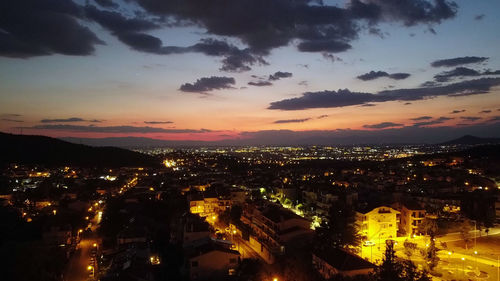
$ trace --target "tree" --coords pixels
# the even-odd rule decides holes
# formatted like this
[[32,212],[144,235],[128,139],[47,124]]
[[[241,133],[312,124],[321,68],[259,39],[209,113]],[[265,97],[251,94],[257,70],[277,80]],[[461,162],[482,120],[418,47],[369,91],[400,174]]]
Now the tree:
[[428,235],[432,238],[431,239],[435,237],[437,235],[438,231],[438,226],[435,219],[430,218],[426,217],[418,227],[418,231],[421,233]]
[[333,204],[329,211],[327,221],[322,222],[321,226],[317,230],[316,232],[321,243],[325,243],[336,247],[353,249],[360,245],[361,241],[361,237],[358,232],[358,228],[355,217],[355,212],[351,206],[347,206],[340,202],[335,203],[337,204]]
[[435,239],[433,238],[431,238],[429,245],[427,248],[425,259],[431,271],[437,266],[439,259],[439,258],[437,255],[437,249],[435,243]]
[[386,250],[384,255],[384,259],[382,265],[376,269],[372,277],[376,281],[430,281],[431,279],[426,271],[419,271],[413,262],[409,261],[398,261],[395,256],[394,241],[390,240],[386,240]]
[[472,228],[470,222],[467,220],[465,220],[461,223],[460,228],[460,233],[465,245],[465,248],[468,249],[468,243],[470,242],[471,238],[470,232]]
[[417,244],[409,241],[407,240],[405,240],[404,245],[404,253],[410,261],[411,259],[411,257],[416,249],[417,249]]
[[377,268],[375,272],[375,280],[380,281],[398,281],[403,280],[400,275],[402,271],[402,265],[396,261],[395,256],[394,244],[392,240],[386,240],[386,248],[383,261],[380,267]]

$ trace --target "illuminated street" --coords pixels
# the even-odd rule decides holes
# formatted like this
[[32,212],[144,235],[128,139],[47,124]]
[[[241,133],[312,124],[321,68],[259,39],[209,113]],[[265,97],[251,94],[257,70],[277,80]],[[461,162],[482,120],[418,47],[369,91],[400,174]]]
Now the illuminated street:
[[71,257],[66,270],[65,279],[67,281],[80,281],[89,280],[89,270],[88,268],[91,263],[91,250],[95,241],[90,239],[82,239],[76,251],[72,257]]

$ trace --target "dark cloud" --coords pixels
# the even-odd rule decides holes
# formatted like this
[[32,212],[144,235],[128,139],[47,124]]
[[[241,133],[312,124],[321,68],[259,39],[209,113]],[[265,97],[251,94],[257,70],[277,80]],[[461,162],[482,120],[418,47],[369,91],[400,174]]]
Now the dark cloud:
[[451,112],[449,113],[451,114],[455,114],[462,113],[466,111],[467,110],[463,109],[461,110],[454,110]]
[[257,86],[269,86],[274,85],[269,81],[274,81],[279,80],[283,78],[287,78],[292,77],[292,73],[288,72],[285,72],[279,71],[272,74],[267,77],[259,77],[255,75],[252,75],[252,78],[255,78],[259,80],[257,81],[252,81],[248,83],[248,85]]
[[405,125],[391,122],[382,122],[382,123],[367,125],[363,125],[364,128],[373,129],[383,129],[387,128],[400,127]]
[[366,103],[368,104],[363,104],[360,106],[367,107],[372,107],[376,106],[376,104]]
[[329,115],[321,115],[317,117],[317,119],[321,119],[329,117]]
[[489,70],[482,72],[472,69],[464,67],[458,67],[454,69],[449,71],[442,72],[434,76],[434,79],[438,82],[447,82],[456,77],[462,77],[479,76],[496,75],[500,75],[500,70],[494,71]]
[[[443,117],[439,117],[441,118],[434,119],[434,120],[418,122],[414,123],[413,126],[417,127],[421,127],[433,125],[440,124],[444,123],[446,121],[454,119],[455,118]],[[424,120],[426,119],[422,119],[420,120]]]
[[345,90],[314,92],[306,92],[301,97],[282,100],[276,102],[272,102],[268,108],[270,109],[291,110],[300,110],[312,108],[317,108],[340,107],[354,105],[363,104],[369,101],[373,98],[373,95],[368,93],[362,93],[352,92],[346,89]]
[[370,72],[357,76],[358,79],[365,81],[372,80],[383,77],[386,77],[397,80],[400,80],[408,78],[411,75],[407,73],[396,73],[390,74],[384,71],[370,71]]
[[367,73],[357,76],[357,78],[364,81],[373,80],[382,77],[386,77],[390,75],[386,72],[382,71],[369,71],[371,72]]
[[452,70],[443,72],[434,76],[434,79],[438,82],[447,82],[451,79],[455,77],[472,76],[478,76],[481,74],[477,71],[469,68],[463,67],[458,67]]
[[359,21],[363,20],[371,22],[371,28],[375,28],[376,24],[381,21],[391,21],[402,22],[407,25],[438,23],[443,20],[454,17],[456,12],[456,5],[452,2],[441,0],[429,1],[425,0],[409,1],[367,1],[351,0],[345,8],[320,4],[315,0],[302,0],[292,1],[268,0],[206,1],[202,3],[194,0],[161,1],[141,0],[133,0],[150,13],[176,19],[186,25],[195,25],[206,29],[208,34],[234,37],[239,39],[250,48],[253,54],[268,54],[271,49],[287,45],[294,40],[298,40],[298,50],[309,52],[338,52],[347,50],[351,47],[349,42],[357,38],[358,33],[361,28]]
[[272,123],[277,124],[294,123],[302,123],[310,120],[312,118],[305,118],[303,119],[289,119],[281,120],[277,120]]
[[179,90],[184,92],[188,92],[205,93],[214,90],[227,89],[231,89],[235,83],[235,79],[231,77],[221,77],[213,76],[211,77],[205,77],[198,79],[193,83],[186,83],[180,86]]
[[402,80],[407,78],[411,75],[407,73],[394,73],[389,75],[389,78],[397,80]]
[[475,121],[482,119],[481,117],[469,116],[464,116],[460,117],[462,120],[474,122]]
[[412,26],[421,23],[429,24],[432,23],[438,23],[446,19],[453,18],[456,13],[457,5],[455,2],[442,0],[427,1],[423,0],[365,0],[364,3],[374,4],[380,8],[382,17],[387,21],[393,21],[395,20],[403,22],[407,26]]
[[411,105],[413,103],[409,102],[405,102],[404,105]]
[[287,78],[292,77],[293,74],[289,72],[284,72],[278,71],[273,74],[269,75],[269,80],[278,80],[282,78]]
[[327,52],[336,53],[346,51],[352,48],[352,47],[349,43],[333,40],[313,40],[301,42],[298,46],[298,50],[302,52]]
[[211,130],[203,129],[198,130],[186,129],[166,129],[154,127],[144,126],[146,127],[128,126],[107,126],[105,127],[89,125],[90,126],[72,125],[67,125],[58,124],[54,125],[38,125],[30,127],[18,127],[20,128],[27,129],[56,130],[60,131],[81,132],[104,133],[175,133],[201,133],[212,132]]
[[105,28],[111,31],[112,33],[117,34],[131,33],[152,30],[161,27],[154,22],[139,18],[127,18],[120,13],[111,11],[100,10],[95,7],[96,6],[88,5],[84,7],[85,15],[89,18],[95,21]]
[[159,54],[170,55],[168,54],[201,53],[210,56],[215,56],[222,57],[222,65],[220,69],[221,71],[232,72],[242,72],[251,70],[251,66],[256,64],[261,65],[268,65],[268,64],[261,55],[254,54],[248,49],[240,49],[237,47],[224,41],[211,38],[202,39],[197,43],[188,47],[168,46],[164,46],[161,40],[153,36],[142,33],[128,33],[120,36],[122,41],[127,44],[132,48],[141,51]]
[[298,84],[298,85],[305,86],[307,87],[308,85],[308,81],[304,80],[302,82],[301,80]]
[[103,121],[101,120],[92,119],[94,120],[88,120],[77,117],[70,117],[72,118],[68,118],[50,119],[43,119],[39,121],[42,123],[61,123],[80,122],[86,122],[99,123]]
[[473,18],[478,21],[482,20],[485,16],[484,14],[480,14],[478,15],[477,15]]
[[[135,17],[128,17],[114,0],[94,0],[104,11],[86,1],[83,7],[69,0],[18,0],[14,1],[1,1],[0,8],[0,56],[18,57],[25,58],[33,56],[56,54],[77,55],[88,55],[93,53],[95,44],[104,44],[98,37],[79,22],[96,22],[107,29],[123,43],[137,51],[162,55],[180,54],[194,52],[220,57],[222,64],[219,70],[231,72],[249,71],[252,65],[266,65],[265,57],[274,49],[295,42],[298,50],[305,52],[338,53],[350,49],[352,41],[357,39],[360,31],[365,29],[383,32],[377,27],[380,22],[401,22],[408,26],[419,24],[432,25],[455,16],[457,8],[455,2],[444,0],[408,0],[400,1],[364,0],[350,0],[345,7],[328,5],[316,0],[245,0],[223,1],[176,0],[168,1],[140,0],[126,0],[135,3],[142,9],[135,11]],[[149,32],[154,29],[177,27],[188,26],[204,29],[209,36],[223,37],[237,40],[245,47],[239,48],[226,42],[209,39],[190,46],[170,46]]]
[[434,118],[430,116],[429,116],[420,116],[422,117],[412,118],[410,120],[416,121],[429,120]]
[[80,24],[84,14],[81,7],[70,0],[63,1],[53,0],[18,0],[14,1],[0,1],[0,56],[19,58],[56,54],[72,55],[83,56],[93,54],[96,44],[105,44],[90,29]]
[[169,121],[144,121],[145,124],[172,124],[175,122]]
[[457,57],[455,58],[438,60],[431,63],[431,66],[436,67],[451,67],[468,64],[479,63],[483,62],[489,59],[488,57],[487,57],[465,56],[467,57]]
[[271,82],[267,81],[251,81],[253,82],[249,82],[248,85],[257,86],[269,86],[274,85]]
[[410,101],[426,99],[441,96],[462,96],[488,93],[492,87],[500,85],[500,78],[483,78],[479,79],[464,81],[443,86],[431,87],[388,90],[381,91],[376,94],[368,93],[352,92],[346,89],[335,91],[309,92],[303,93],[301,97],[292,98],[270,103],[269,109],[290,110],[300,110],[312,108],[331,108],[348,106],[353,105],[361,105],[373,102],[404,101]]
[[113,8],[117,8],[119,6],[111,0],[94,0],[96,3],[103,7]]
[[478,113],[484,114],[487,114],[492,112],[492,110],[483,110]]
[[254,53],[249,49],[241,49],[225,41],[209,38],[203,39],[199,42],[193,45],[185,47],[164,45],[161,39],[143,32],[161,27],[154,22],[139,18],[126,18],[118,12],[104,11],[98,9],[93,6],[86,6],[85,9],[87,17],[91,18],[116,35],[118,39],[134,50],[162,55],[179,54],[195,52],[196,53],[202,53],[208,56],[215,56],[222,57],[222,66],[219,70],[230,72],[240,72],[252,70],[250,66],[256,64],[267,65],[268,63],[263,59],[262,55]]

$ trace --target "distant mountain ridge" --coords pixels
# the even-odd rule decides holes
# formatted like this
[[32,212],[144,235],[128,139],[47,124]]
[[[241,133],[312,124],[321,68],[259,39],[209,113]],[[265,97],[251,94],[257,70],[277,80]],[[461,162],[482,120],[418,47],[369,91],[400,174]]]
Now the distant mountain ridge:
[[93,147],[85,145],[72,143],[58,139],[44,136],[26,135],[17,135],[4,133],[0,132],[0,147],[1,151],[0,164],[16,163],[27,164],[36,164],[52,166],[55,165],[70,165],[100,167],[121,167],[154,166],[159,165],[159,161],[152,156],[116,147]]
[[489,144],[495,144],[500,143],[500,138],[483,138],[470,135],[466,135],[459,138],[442,143],[440,144],[445,145],[470,145]]

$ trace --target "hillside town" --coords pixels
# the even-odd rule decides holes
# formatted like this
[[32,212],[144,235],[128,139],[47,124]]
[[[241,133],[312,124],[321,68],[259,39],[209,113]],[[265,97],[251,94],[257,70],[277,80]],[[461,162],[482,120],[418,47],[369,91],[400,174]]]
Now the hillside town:
[[58,280],[371,280],[387,258],[388,244],[394,252],[395,259],[412,262],[416,269],[427,272],[435,280],[497,280],[498,272],[500,201],[498,197],[500,174],[498,158],[484,159],[483,155],[449,153],[460,149],[448,148],[446,153],[434,154],[424,153],[411,157],[385,157],[375,160],[337,160],[319,156],[311,159],[289,157],[292,150],[296,156],[302,148],[281,148],[282,154],[275,148],[243,148],[236,152],[220,149],[155,150],[154,154],[161,166],[153,167],[103,168],[30,166],[13,163],[3,169],[1,187],[2,223],[13,230],[3,234],[3,240],[14,239],[16,243],[2,247],[2,251],[10,251],[20,256],[26,250],[34,254],[20,263],[14,258],[10,265],[21,281],[47,274]]

